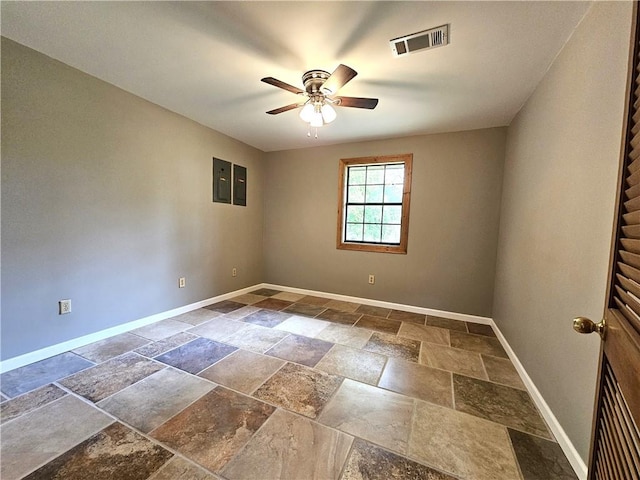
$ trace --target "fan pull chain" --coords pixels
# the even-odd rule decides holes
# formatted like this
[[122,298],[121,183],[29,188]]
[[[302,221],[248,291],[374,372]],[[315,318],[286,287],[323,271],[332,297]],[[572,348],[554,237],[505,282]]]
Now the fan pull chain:
[[[307,137],[311,137],[311,127],[309,124],[308,128]],[[315,134],[314,136],[316,140],[318,137],[318,129],[316,126],[315,130]]]

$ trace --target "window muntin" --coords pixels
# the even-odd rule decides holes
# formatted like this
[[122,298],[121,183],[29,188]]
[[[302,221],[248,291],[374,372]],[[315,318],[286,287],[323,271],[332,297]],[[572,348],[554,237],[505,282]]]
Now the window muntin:
[[408,230],[408,222],[412,161],[412,154],[380,157],[370,157],[340,160],[340,203],[338,225],[338,237],[337,248],[344,249],[374,251],[394,253],[406,253]]

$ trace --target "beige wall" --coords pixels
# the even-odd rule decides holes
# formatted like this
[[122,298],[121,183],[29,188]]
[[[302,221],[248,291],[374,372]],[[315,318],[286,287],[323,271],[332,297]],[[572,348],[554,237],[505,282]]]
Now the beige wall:
[[631,16],[631,2],[596,2],[508,130],[494,306],[494,319],[582,457],[587,458],[599,344],[597,336],[579,336],[571,330],[573,316],[586,315],[597,321],[601,317],[604,304],[622,122]]
[[[257,283],[262,282],[263,153],[4,38],[2,41],[2,359],[8,358]],[[211,179],[213,155],[248,167],[248,204],[246,208],[212,203]],[[57,301],[72,298],[72,314],[57,316]],[[187,287],[179,290],[176,284],[180,276],[186,277]],[[238,277],[231,278],[231,268],[238,267]]]
[[[271,283],[395,302],[453,312],[491,316],[500,194],[506,129],[497,128],[465,132],[414,137],[268,153],[265,190],[265,280]],[[408,248],[408,255],[357,252],[336,249],[338,181],[339,158],[392,154],[413,153],[413,175]],[[375,285],[367,285],[369,273],[377,275]]]

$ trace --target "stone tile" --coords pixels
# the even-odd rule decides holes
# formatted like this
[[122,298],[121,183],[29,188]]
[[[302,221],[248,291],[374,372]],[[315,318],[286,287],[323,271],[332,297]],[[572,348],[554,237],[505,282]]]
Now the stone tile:
[[497,338],[452,331],[450,335],[451,347],[458,348],[479,353],[505,358],[509,357]]
[[199,338],[167,352],[155,358],[156,360],[175,367],[195,375],[236,350],[236,348],[216,341],[204,338]]
[[207,381],[199,379],[177,370],[167,368],[153,374],[112,396],[98,403],[99,407],[146,434],[160,425],[215,387],[215,385]]
[[305,297],[305,295],[303,294],[294,293],[290,292],[281,292],[271,297],[273,298],[292,302],[296,302]]
[[338,300],[330,300],[325,306],[326,308],[346,312],[355,312],[361,305],[361,304],[344,301]]
[[246,324],[240,321],[228,319],[226,315],[225,317],[219,317],[190,329],[189,329],[188,333],[198,335],[212,340],[223,341],[228,337],[246,327]]
[[152,474],[160,468],[174,455],[170,452],[120,423],[114,423],[27,476],[25,480],[73,479],[82,480],[107,479],[145,480]]
[[133,334],[124,333],[85,346],[74,350],[73,353],[81,356],[95,363],[99,363],[133,350],[149,343],[149,340]]
[[340,480],[456,480],[456,478],[383,449],[360,439],[356,439],[342,476]]
[[277,311],[267,310],[262,310],[262,309],[242,318],[243,322],[261,326],[271,328],[275,327],[291,316],[291,315]]
[[151,436],[212,471],[219,471],[247,442],[275,410],[272,406],[222,387],[218,386],[161,426],[151,432]]
[[211,320],[221,315],[221,313],[216,311],[211,310],[206,308],[200,308],[192,311],[181,314],[171,318],[172,320],[179,321],[183,323],[187,323],[191,325],[196,326]]
[[270,297],[282,292],[279,290],[264,288],[262,288],[251,292],[250,293],[254,295],[258,295],[268,297]]
[[70,352],[68,352],[9,371],[0,375],[0,387],[3,393],[10,398],[20,395],[75,373],[93,366],[94,364],[83,358]]
[[365,329],[358,329],[348,326],[337,324],[330,324],[315,336],[317,338],[334,343],[353,347],[354,348],[362,348],[369,340],[373,332]]
[[325,307],[321,306],[313,305],[309,305],[301,303],[294,303],[283,310],[286,313],[294,314],[303,316],[314,317],[325,311]]
[[0,455],[2,459],[0,466],[0,478],[7,480],[21,478],[27,473],[64,452],[112,423],[113,419],[85,402],[72,395],[67,395],[1,426],[0,433],[2,440],[0,444]]
[[224,300],[204,307],[206,309],[218,312],[222,314],[227,314],[233,311],[243,307],[245,304],[228,300]]
[[288,363],[255,391],[253,396],[311,418],[316,418],[326,403],[341,383],[342,377],[337,376],[314,370],[303,366]]
[[334,344],[322,340],[291,334],[265,352],[267,355],[302,364],[313,368],[331,348]]
[[281,360],[244,350],[238,350],[212,366],[200,373],[199,376],[241,392],[250,394],[286,363]]
[[289,480],[312,479],[337,479],[348,454],[353,438],[348,435],[334,430],[307,419],[282,410],[277,410],[267,421],[261,429],[249,442],[244,449],[229,462],[221,473],[230,480],[253,480],[274,479]]
[[311,318],[294,315],[275,327],[276,329],[286,331],[292,333],[309,337],[314,337],[327,326],[330,324],[329,322]]
[[414,405],[414,400],[405,396],[348,379],[345,379],[343,383],[319,417],[321,423],[401,453],[406,453],[412,416]]
[[377,386],[436,404],[452,408],[452,378],[451,373],[395,358],[389,358],[379,382]]
[[558,480],[577,480],[577,476],[568,461],[559,445],[555,442],[547,440],[521,432],[512,429],[508,429],[509,434],[524,480],[545,480],[549,479]]
[[484,364],[487,375],[490,381],[516,388],[527,390],[517,371],[510,360],[486,355],[480,355]]
[[368,315],[364,315],[355,323],[354,327],[365,328],[391,334],[397,334],[401,326],[401,322],[397,320],[390,320],[385,318]]
[[447,370],[453,372],[486,380],[487,376],[485,371],[479,354],[472,352],[452,348],[445,346],[427,343],[423,343],[421,351],[421,356],[420,363],[428,365],[432,367]]
[[341,345],[334,345],[331,349],[320,361],[315,368],[334,374],[350,378],[354,380],[375,385],[380,377],[383,368],[387,359],[385,356],[360,350]]
[[164,465],[156,474],[149,478],[149,480],[215,480],[219,478],[200,467],[178,456],[174,456],[171,460]]
[[416,340],[405,338],[378,332],[374,332],[369,340],[363,349],[375,353],[377,353],[392,357],[402,358],[409,361],[418,362],[420,353],[420,342]]
[[145,358],[134,353],[127,353],[96,366],[80,372],[64,379],[58,383],[93,402],[97,402],[166,367],[157,362]]
[[391,312],[391,309],[387,308],[374,306],[370,305],[360,305],[356,311],[356,313],[364,314],[365,315],[369,315],[386,318]]
[[455,405],[456,410],[470,414],[523,431],[547,438],[551,437],[543,420],[527,392],[517,389],[459,375],[454,374],[453,383],[454,387]]
[[256,352],[263,353],[284,338],[289,334],[285,332],[255,325],[249,324],[245,324],[246,326],[226,338],[225,342],[238,347]]
[[192,328],[191,324],[171,319],[166,319],[131,331],[131,333],[138,335],[153,341],[158,341],[186,330]]
[[263,309],[275,310],[278,311],[283,310],[293,304],[291,302],[283,300],[279,300],[272,297],[261,301],[254,304],[255,307]]
[[467,324],[468,333],[482,335],[492,337],[496,337],[495,333],[490,325],[481,324],[470,322],[466,322]]
[[398,333],[399,336],[410,338],[421,341],[449,346],[450,342],[449,338],[449,330],[443,328],[407,323],[403,323]]
[[66,395],[67,393],[53,384],[50,384],[2,403],[0,406],[0,424],[4,423],[36,409],[60,398]]
[[466,332],[468,331],[466,322],[457,320],[454,320],[442,317],[427,315],[426,324],[427,325],[444,328],[457,331]]
[[511,448],[506,428],[491,422],[447,408],[420,401],[417,401],[408,453],[411,457],[437,468],[467,479],[480,480],[512,480],[520,478],[517,466]]
[[251,305],[248,305],[225,315],[224,318],[228,319],[239,320],[247,316],[260,310],[260,309]]
[[173,349],[190,341],[194,340],[198,337],[184,331],[161,340],[154,342],[148,344],[133,351],[150,358],[154,357]]
[[309,295],[307,295],[300,299],[299,302],[304,304],[311,305],[323,306],[329,303],[330,299],[328,298]]
[[243,294],[232,298],[229,300],[247,305],[251,305],[267,298],[266,296],[258,295],[250,293],[246,293],[248,294]]
[[326,309],[317,316],[317,318],[325,320],[336,323],[352,326],[361,318],[362,314],[360,313],[355,313],[343,312],[338,310]]
[[417,313],[396,310],[392,310],[388,317],[390,319],[397,320],[408,323],[419,325],[426,325],[426,315]]

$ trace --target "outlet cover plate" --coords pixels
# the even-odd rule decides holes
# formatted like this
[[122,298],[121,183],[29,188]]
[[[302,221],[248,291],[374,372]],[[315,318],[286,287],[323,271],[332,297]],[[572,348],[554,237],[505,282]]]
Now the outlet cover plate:
[[59,300],[59,315],[62,315],[71,313],[71,300],[69,299]]

